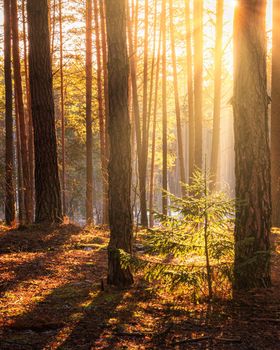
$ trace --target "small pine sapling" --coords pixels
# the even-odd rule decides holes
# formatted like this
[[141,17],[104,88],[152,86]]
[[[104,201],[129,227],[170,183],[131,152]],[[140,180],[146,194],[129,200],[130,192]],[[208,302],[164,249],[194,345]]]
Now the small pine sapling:
[[209,299],[213,298],[215,292],[213,285],[218,289],[225,280],[232,281],[232,269],[234,257],[234,239],[233,235],[234,209],[235,200],[229,197],[226,192],[210,190],[211,179],[209,174],[195,171],[191,184],[184,184],[186,195],[183,199],[169,193],[171,203],[169,215],[156,214],[161,224],[153,230],[149,230],[144,240],[145,248],[145,253],[130,255],[121,251],[123,265],[131,265],[134,269],[143,271],[146,279],[151,282],[161,282],[165,287],[172,288],[183,286],[192,288],[194,292],[203,291],[206,286]]

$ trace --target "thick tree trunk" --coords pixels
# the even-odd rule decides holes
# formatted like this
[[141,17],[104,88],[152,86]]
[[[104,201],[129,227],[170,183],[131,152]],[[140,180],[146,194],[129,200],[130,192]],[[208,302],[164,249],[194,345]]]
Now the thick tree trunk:
[[13,147],[13,127],[12,104],[13,99],[12,92],[11,58],[11,26],[10,22],[11,14],[11,5],[10,0],[4,0],[4,63],[5,85],[5,221],[7,225],[11,225],[15,220],[15,202],[14,185],[13,176],[14,170]]
[[86,218],[87,224],[93,224],[93,146],[92,123],[92,17],[93,13],[92,4],[92,0],[87,0],[86,3]]
[[202,169],[202,124],[203,92],[203,0],[194,0],[194,102],[195,124],[195,166],[200,169]]
[[280,2],[277,0],[273,0],[273,36],[272,59],[272,90],[271,119],[271,150],[272,184],[272,222],[273,226],[280,227]]
[[128,108],[128,62],[126,40],[126,21],[125,0],[106,0],[107,37],[108,43],[108,67],[109,89],[109,129],[110,149],[109,172],[109,216],[111,233],[108,251],[108,283],[119,287],[123,287],[133,284],[133,278],[129,268],[124,269],[121,265],[118,248],[130,253],[132,249],[132,218],[130,198],[131,182],[131,161],[130,138],[130,126]]
[[224,4],[224,0],[217,0],[216,9],[216,32],[215,55],[215,67],[214,90],[214,99],[213,122],[212,150],[211,157],[211,172],[213,184],[215,186],[217,180],[218,174],[219,144],[220,146],[220,129],[221,95],[222,69],[222,49],[223,27],[223,18]]
[[189,143],[188,141],[189,149],[189,181],[193,174],[194,169],[194,165],[195,159],[194,161],[195,149],[195,132],[194,109],[194,99],[193,76],[193,70],[192,47],[192,36],[190,14],[190,0],[185,0],[185,11],[186,31],[187,35],[186,36],[186,42],[187,64],[187,73],[188,77],[187,78],[188,106],[189,133],[188,137]]
[[54,103],[52,85],[52,75],[50,49],[50,41],[48,23],[48,5],[47,0],[27,0],[27,7],[30,51],[29,54],[29,65],[31,101],[34,130],[35,171],[35,193],[36,209],[35,222],[57,222],[61,221],[62,215],[60,185],[58,172],[57,151],[54,110]]
[[25,219],[26,223],[30,223],[32,220],[32,212],[31,208],[32,202],[31,190],[30,181],[29,170],[27,141],[25,116],[24,109],[23,96],[22,83],[20,61],[19,43],[18,22],[17,0],[11,0],[11,13],[12,23],[13,45],[13,63],[14,73],[15,93],[15,97],[17,102],[17,106],[19,121],[20,140],[21,146],[21,154],[23,183],[24,209]]
[[179,95],[178,83],[176,55],[175,42],[174,30],[173,17],[174,17],[173,12],[173,1],[169,0],[170,29],[171,49],[172,62],[173,70],[173,82],[175,102],[176,121],[177,131],[177,141],[178,157],[180,172],[181,189],[181,193],[184,198],[185,194],[185,189],[184,184],[186,183],[185,170],[184,156],[183,151],[182,130],[181,125],[181,115]]
[[235,288],[239,289],[259,287],[268,287],[270,283],[270,244],[271,210],[270,171],[269,138],[268,131],[268,104],[266,66],[266,28],[265,24],[266,6],[266,0],[258,0],[254,1],[240,0],[235,12],[234,35],[234,89],[233,104],[234,114],[236,190],[237,205],[235,235],[236,244],[235,255]]

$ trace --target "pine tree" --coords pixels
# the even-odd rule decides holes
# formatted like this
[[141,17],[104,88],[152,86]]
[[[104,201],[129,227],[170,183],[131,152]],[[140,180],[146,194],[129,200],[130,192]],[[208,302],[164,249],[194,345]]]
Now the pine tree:
[[126,41],[126,21],[125,0],[106,0],[106,13],[107,29],[108,51],[108,71],[109,93],[109,131],[110,149],[109,172],[109,215],[111,235],[108,250],[108,283],[119,287],[123,287],[133,284],[133,278],[129,268],[122,268],[118,249],[122,249],[131,254],[132,246],[132,218],[130,198],[131,184],[131,160],[130,137],[130,125],[128,109],[128,61]]
[[62,218],[62,213],[60,187],[58,171],[57,150],[55,127],[54,104],[52,85],[52,76],[50,46],[50,40],[48,22],[48,0],[27,0],[27,6],[29,37],[29,71],[32,115],[34,130],[35,173],[35,199],[36,207],[35,222],[60,222]]
[[268,106],[266,66],[266,0],[260,0],[252,2],[245,0],[240,0],[235,12],[234,29],[234,86],[233,105],[234,115],[235,149],[236,195],[239,201],[237,205],[235,235],[236,244],[235,253],[235,288],[242,289],[270,286],[270,240],[271,218],[270,161],[268,125]]

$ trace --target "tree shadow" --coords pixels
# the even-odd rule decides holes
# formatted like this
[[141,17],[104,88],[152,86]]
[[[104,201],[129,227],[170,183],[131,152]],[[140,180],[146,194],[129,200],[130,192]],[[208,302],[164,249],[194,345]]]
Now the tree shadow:
[[26,232],[14,231],[6,232],[0,236],[0,254],[17,254],[21,257],[23,253],[27,253],[24,258],[28,257],[28,253],[34,253],[35,256],[30,259],[30,261],[15,264],[13,260],[7,262],[2,265],[2,269],[13,272],[13,279],[5,280],[0,281],[0,296],[2,296],[8,291],[14,288],[21,283],[29,281],[38,278],[51,275],[53,271],[51,263],[54,259],[61,251],[64,244],[71,239],[72,236],[79,234],[82,228],[72,225],[67,226],[54,227],[50,232],[50,228],[40,227],[40,230],[38,234],[38,227],[35,228]]

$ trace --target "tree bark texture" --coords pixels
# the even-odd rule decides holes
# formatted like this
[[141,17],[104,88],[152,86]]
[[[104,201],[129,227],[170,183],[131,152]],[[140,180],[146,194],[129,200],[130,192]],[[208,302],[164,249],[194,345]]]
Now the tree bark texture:
[[109,94],[109,132],[110,148],[109,171],[109,216],[111,235],[108,250],[108,283],[120,287],[130,286],[133,282],[133,278],[129,268],[122,268],[118,249],[122,249],[127,252],[131,253],[132,249],[132,218],[130,198],[131,190],[131,170],[130,125],[128,109],[128,79],[129,69],[126,40],[126,21],[125,0],[106,0],[107,37],[108,43],[108,72]]
[[233,98],[235,145],[235,162],[237,207],[235,233],[236,246],[235,253],[235,288],[240,289],[259,287],[266,287],[270,285],[270,245],[271,211],[270,168],[269,140],[268,129],[268,104],[266,66],[266,28],[265,24],[266,6],[266,0],[240,0],[235,12],[234,29],[234,94]]

